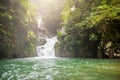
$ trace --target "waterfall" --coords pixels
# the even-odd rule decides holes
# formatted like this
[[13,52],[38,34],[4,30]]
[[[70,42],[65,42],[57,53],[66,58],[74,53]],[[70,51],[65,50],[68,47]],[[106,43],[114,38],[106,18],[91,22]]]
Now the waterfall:
[[[54,51],[54,45],[57,41],[57,36],[54,36],[50,38],[46,37],[47,35],[44,33],[42,33],[38,32],[38,40],[41,39],[42,36],[42,39],[46,40],[46,43],[43,45],[38,46],[36,47],[37,55],[40,57],[54,57],[55,56]],[[40,15],[37,20],[38,24],[38,29],[42,30],[40,31],[45,31],[45,30],[42,24],[43,24],[42,19],[42,18]],[[46,36],[43,36],[44,35]]]
[[36,20],[37,20],[37,25],[38,29],[43,29],[43,25],[42,27],[43,23],[42,18],[40,14]]
[[57,36],[55,36],[51,38],[45,38],[46,42],[44,45],[36,47],[37,53],[39,57],[55,57],[54,50],[54,45],[57,41]]

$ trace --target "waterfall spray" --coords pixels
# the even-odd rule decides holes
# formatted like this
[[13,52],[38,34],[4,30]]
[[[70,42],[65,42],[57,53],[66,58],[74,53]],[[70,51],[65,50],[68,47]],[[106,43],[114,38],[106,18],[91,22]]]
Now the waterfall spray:
[[[50,38],[46,37],[41,37],[44,38],[46,41],[47,42],[43,45],[41,45],[36,47],[37,53],[38,56],[41,57],[55,57],[54,49],[54,45],[57,41],[57,36],[55,36]],[[40,15],[37,20],[38,24],[38,29],[45,30],[42,25],[43,21],[42,23],[42,18]],[[43,35],[46,35],[44,34],[43,33],[40,37],[40,34],[38,34],[39,38]]]

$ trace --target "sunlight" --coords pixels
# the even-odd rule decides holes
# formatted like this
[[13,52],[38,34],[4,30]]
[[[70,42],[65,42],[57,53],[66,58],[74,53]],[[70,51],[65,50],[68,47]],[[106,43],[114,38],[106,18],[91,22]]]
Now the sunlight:
[[0,80],[120,80],[120,23],[120,2],[117,0],[0,0]]
[[35,2],[35,4],[46,3],[46,4],[51,3],[58,1],[59,0],[53,1],[55,0],[29,0],[30,2],[34,4]]
[[34,13],[36,18],[38,18],[39,15],[49,15],[47,13],[51,11],[51,13],[56,11],[52,11],[54,10],[59,11],[62,4],[61,2],[63,1],[59,0],[29,0],[29,1],[31,4],[35,9]]
[[72,13],[75,9],[75,5],[74,4],[71,8]]
[[44,1],[49,3],[50,2],[54,2],[56,0],[44,0]]

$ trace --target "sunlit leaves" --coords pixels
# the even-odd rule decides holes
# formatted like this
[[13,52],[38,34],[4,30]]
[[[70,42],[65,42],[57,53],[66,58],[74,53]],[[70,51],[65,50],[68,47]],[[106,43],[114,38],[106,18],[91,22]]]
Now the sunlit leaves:
[[97,41],[98,39],[97,35],[96,35],[93,33],[89,35],[89,39],[93,41]]
[[62,20],[64,25],[66,25],[67,24],[69,19],[71,16],[71,11],[72,13],[71,9],[74,4],[74,1],[72,0],[71,1],[67,1],[65,2],[66,4],[63,9],[62,14],[61,12],[62,16]]
[[29,31],[28,34],[28,40],[35,40],[36,38],[36,36],[34,32],[33,31]]
[[[91,47],[89,45],[89,44],[93,44],[95,49],[97,49],[97,44],[99,44],[95,42],[100,41],[101,38],[106,41],[109,40],[113,40],[113,42],[116,38],[112,37],[115,35],[117,37],[119,33],[120,32],[116,31],[116,27],[118,29],[117,25],[120,23],[116,24],[117,22],[114,23],[114,20],[120,21],[120,5],[118,0],[100,0],[102,1],[94,0],[95,1],[89,0],[89,3],[88,0],[77,0],[72,2],[67,2],[62,13],[63,25],[65,27],[66,35],[64,38],[64,42],[65,40],[69,46],[79,47],[81,46],[83,47],[84,45],[86,49]],[[75,5],[75,10],[73,11],[70,10],[73,5]],[[79,41],[81,42],[83,43],[80,43],[79,42]],[[79,43],[79,45],[77,45],[78,43]],[[102,38],[101,36],[102,34]],[[77,35],[77,39],[76,37]],[[104,35],[104,39],[103,37]]]
[[[28,48],[32,46],[32,49],[34,49],[33,46],[35,47],[36,34],[33,31],[29,32],[30,28],[35,24],[35,20],[32,16],[30,10],[30,5],[28,1],[29,0],[0,0],[0,58],[5,57],[12,57],[12,53],[16,53],[18,55],[23,55],[25,51],[26,53],[24,54],[28,54],[27,53],[25,50],[25,43],[29,44],[33,44],[27,46]],[[34,54],[34,51],[31,53]],[[32,27],[31,31],[33,29]],[[28,32],[28,36],[27,34]],[[7,56],[8,55],[10,56]]]
[[33,31],[28,31],[27,35],[27,39],[25,45],[25,49],[27,54],[33,54],[35,51],[35,47],[36,39],[37,37]]

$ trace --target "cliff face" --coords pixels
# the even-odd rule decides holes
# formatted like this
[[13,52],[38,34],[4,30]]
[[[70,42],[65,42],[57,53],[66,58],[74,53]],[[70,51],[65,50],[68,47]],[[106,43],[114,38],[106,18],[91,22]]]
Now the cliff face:
[[14,31],[13,29],[11,36],[12,34],[11,38],[12,44],[13,45],[12,48],[11,53],[11,57],[14,57],[12,58],[17,57],[33,57],[37,55],[35,51],[35,49],[37,41],[37,25],[35,24],[37,24],[35,21],[31,23],[28,25],[28,28],[25,28],[21,26],[17,25],[16,24]]
[[[71,53],[75,54],[70,57],[76,57],[91,58],[95,58],[99,57],[100,58],[104,58],[108,57],[110,58],[119,57],[120,51],[119,43],[120,39],[120,27],[119,29],[120,23],[120,4],[118,0],[70,0],[72,1],[66,0],[66,4],[64,7],[62,14],[62,25],[65,30],[65,32],[58,32],[58,43],[56,43],[56,51],[57,51],[56,55],[61,56],[61,55],[65,56],[67,54],[71,55]],[[113,44],[107,48],[106,47],[106,46],[110,41]],[[106,54],[107,52],[107,56]],[[68,55],[67,57],[69,57]],[[65,51],[66,50],[68,51]]]
[[27,1],[21,0],[16,0],[18,1],[14,0],[10,1],[11,0],[6,0],[2,1],[2,0],[0,2],[0,58],[10,58],[23,57],[27,57],[34,56],[36,55],[35,50],[36,41],[37,37],[36,34],[37,36],[37,25],[36,25],[37,23],[33,17],[29,14],[27,13],[29,12],[28,9],[28,1],[26,0]]

